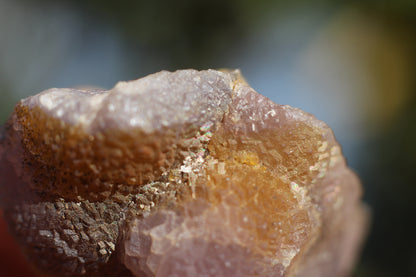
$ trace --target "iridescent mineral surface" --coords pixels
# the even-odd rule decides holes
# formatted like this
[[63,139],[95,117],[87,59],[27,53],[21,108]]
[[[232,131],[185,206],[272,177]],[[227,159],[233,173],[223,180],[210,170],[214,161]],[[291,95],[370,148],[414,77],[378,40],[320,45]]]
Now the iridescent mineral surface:
[[110,91],[69,89],[51,89],[18,102],[0,137],[0,198],[9,226],[29,260],[44,274],[51,276],[306,276],[343,276],[351,270],[365,230],[366,214],[360,201],[361,185],[354,173],[347,167],[340,148],[328,126],[311,115],[291,107],[275,104],[249,87],[237,71],[214,71],[181,70],[174,72],[161,72],[130,82],[120,82]]

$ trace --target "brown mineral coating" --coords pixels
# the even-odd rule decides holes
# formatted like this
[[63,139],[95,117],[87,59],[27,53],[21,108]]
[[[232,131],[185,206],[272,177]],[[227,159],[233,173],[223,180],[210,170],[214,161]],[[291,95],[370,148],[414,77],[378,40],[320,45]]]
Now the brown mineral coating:
[[158,179],[161,174],[182,161],[186,155],[202,146],[203,141],[195,141],[194,137],[207,130],[201,130],[205,123],[210,129],[220,119],[231,99],[232,82],[229,75],[216,71],[199,72],[193,71],[162,72],[128,83],[122,82],[109,92],[97,91],[88,92],[79,90],[48,90],[34,97],[23,100],[16,107],[8,126],[11,150],[22,151],[25,157],[22,165],[14,163],[18,171],[29,172],[30,180],[25,180],[34,189],[42,193],[42,198],[58,196],[74,200],[99,200],[104,199],[115,193],[125,194],[132,193],[130,185],[141,185]]
[[278,105],[258,94],[244,82],[237,71],[228,72],[183,70],[172,73],[162,72],[128,83],[120,83],[110,91],[49,90],[18,104],[7,125],[7,133],[0,144],[0,162],[2,166],[2,200],[11,229],[23,245],[26,253],[37,266],[52,276],[98,275],[128,276],[126,266],[134,276],[344,276],[351,269],[362,238],[366,217],[359,201],[361,193],[359,181],[346,166],[339,147],[331,131],[324,123],[297,109]]

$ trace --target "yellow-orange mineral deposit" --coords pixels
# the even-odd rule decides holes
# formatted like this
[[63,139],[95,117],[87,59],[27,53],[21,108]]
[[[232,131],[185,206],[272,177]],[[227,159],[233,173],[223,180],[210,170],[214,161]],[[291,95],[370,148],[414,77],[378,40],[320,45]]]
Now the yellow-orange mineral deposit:
[[291,276],[346,276],[352,268],[364,233],[366,217],[361,201],[361,186],[359,180],[346,165],[339,146],[328,126],[311,115],[295,108],[276,104],[256,92],[243,80],[238,71],[182,70],[174,72],[160,72],[131,82],[120,82],[111,90],[50,89],[21,101],[16,106],[0,137],[0,198],[9,226],[29,260],[46,276]]

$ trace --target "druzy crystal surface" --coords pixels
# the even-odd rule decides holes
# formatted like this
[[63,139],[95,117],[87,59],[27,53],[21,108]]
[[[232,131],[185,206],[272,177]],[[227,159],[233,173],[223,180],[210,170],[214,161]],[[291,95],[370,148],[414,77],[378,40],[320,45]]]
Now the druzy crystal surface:
[[181,70],[174,72],[160,72],[131,82],[120,82],[111,90],[50,89],[21,101],[17,104],[0,137],[0,201],[11,231],[15,235],[28,259],[44,274],[51,276],[343,276],[351,270],[365,229],[366,214],[361,204],[361,185],[354,173],[347,167],[340,148],[328,126],[311,115],[295,108],[276,104],[253,90],[242,78],[238,71]]

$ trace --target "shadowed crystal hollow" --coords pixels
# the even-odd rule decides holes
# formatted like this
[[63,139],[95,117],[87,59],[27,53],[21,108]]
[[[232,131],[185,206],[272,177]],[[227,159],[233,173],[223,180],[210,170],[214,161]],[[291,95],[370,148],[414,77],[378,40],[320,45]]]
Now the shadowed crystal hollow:
[[295,108],[276,104],[253,90],[242,78],[238,71],[182,70],[174,72],[160,72],[131,82],[120,82],[111,90],[50,89],[18,102],[0,136],[0,200],[9,226],[29,260],[43,274],[49,276],[317,276],[346,276],[352,268],[364,234],[367,216],[360,199],[361,187],[359,180],[347,167],[340,148],[328,126],[311,115]]

